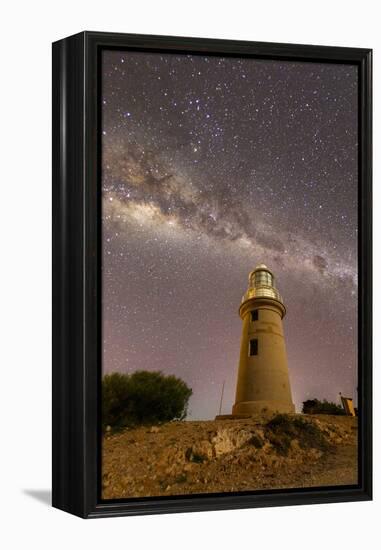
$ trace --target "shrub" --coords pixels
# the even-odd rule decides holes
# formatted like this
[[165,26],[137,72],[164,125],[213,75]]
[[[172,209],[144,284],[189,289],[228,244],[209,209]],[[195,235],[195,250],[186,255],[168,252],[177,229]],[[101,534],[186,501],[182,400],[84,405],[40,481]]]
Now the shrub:
[[316,399],[308,400],[304,401],[302,411],[305,414],[323,414],[340,415],[344,415],[345,413],[344,409],[338,405],[332,402],[329,402],[325,399],[321,401],[315,398]]
[[102,422],[103,426],[109,425],[114,428],[147,424],[154,424],[176,420],[182,420],[186,417],[189,399],[192,391],[183,380],[172,375],[165,375],[161,372],[137,371],[132,374],[125,374],[113,373],[104,376],[102,384]]
[[278,414],[269,421],[266,425],[266,434],[272,445],[275,447],[279,454],[287,455],[291,445],[291,440],[297,440],[301,448],[315,448],[323,450],[328,448],[328,444],[321,430],[312,422],[300,417],[291,417],[285,414]]
[[116,427],[126,425],[126,403],[129,393],[129,377],[125,375],[117,373],[115,373],[104,376],[102,383],[102,423],[104,426],[108,426]]
[[264,446],[264,442],[262,438],[259,436],[255,434],[249,439],[248,444],[253,445],[256,449],[260,449]]

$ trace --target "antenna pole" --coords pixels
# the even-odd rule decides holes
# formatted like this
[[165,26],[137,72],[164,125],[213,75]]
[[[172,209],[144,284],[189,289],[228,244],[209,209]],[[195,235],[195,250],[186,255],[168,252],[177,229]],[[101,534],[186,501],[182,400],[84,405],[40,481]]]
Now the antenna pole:
[[225,379],[223,382],[221,394],[219,409],[219,415],[221,415],[222,406],[224,390],[225,383]]

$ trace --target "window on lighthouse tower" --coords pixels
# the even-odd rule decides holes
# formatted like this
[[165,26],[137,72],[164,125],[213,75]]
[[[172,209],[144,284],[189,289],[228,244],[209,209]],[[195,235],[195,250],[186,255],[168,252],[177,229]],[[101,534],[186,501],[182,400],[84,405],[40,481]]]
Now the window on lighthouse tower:
[[251,339],[250,342],[249,350],[249,354],[250,356],[254,356],[258,355],[258,340],[256,339]]
[[258,310],[252,310],[251,313],[251,319],[252,323],[253,321],[257,321],[258,319]]

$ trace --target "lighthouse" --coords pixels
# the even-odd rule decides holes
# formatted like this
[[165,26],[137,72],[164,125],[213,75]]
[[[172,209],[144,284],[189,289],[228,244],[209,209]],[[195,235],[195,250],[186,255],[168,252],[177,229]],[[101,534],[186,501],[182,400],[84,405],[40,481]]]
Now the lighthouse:
[[264,412],[295,413],[295,407],[292,401],[285,342],[282,321],[286,313],[286,309],[281,296],[274,284],[274,275],[266,265],[260,264],[249,275],[249,285],[239,308],[239,314],[242,320],[242,333],[235,403],[232,411],[233,415],[248,415]]

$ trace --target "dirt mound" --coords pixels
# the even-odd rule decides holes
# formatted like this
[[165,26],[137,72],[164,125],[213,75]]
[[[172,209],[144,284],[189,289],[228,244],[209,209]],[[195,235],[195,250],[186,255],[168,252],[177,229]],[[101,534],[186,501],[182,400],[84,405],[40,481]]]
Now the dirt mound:
[[233,419],[209,421],[175,422],[157,426],[131,429],[115,434],[106,434],[103,446],[103,498],[127,498],[131,497],[248,491],[273,488],[304,487],[351,484],[357,484],[357,419],[347,417],[298,415],[259,416],[237,420]]

